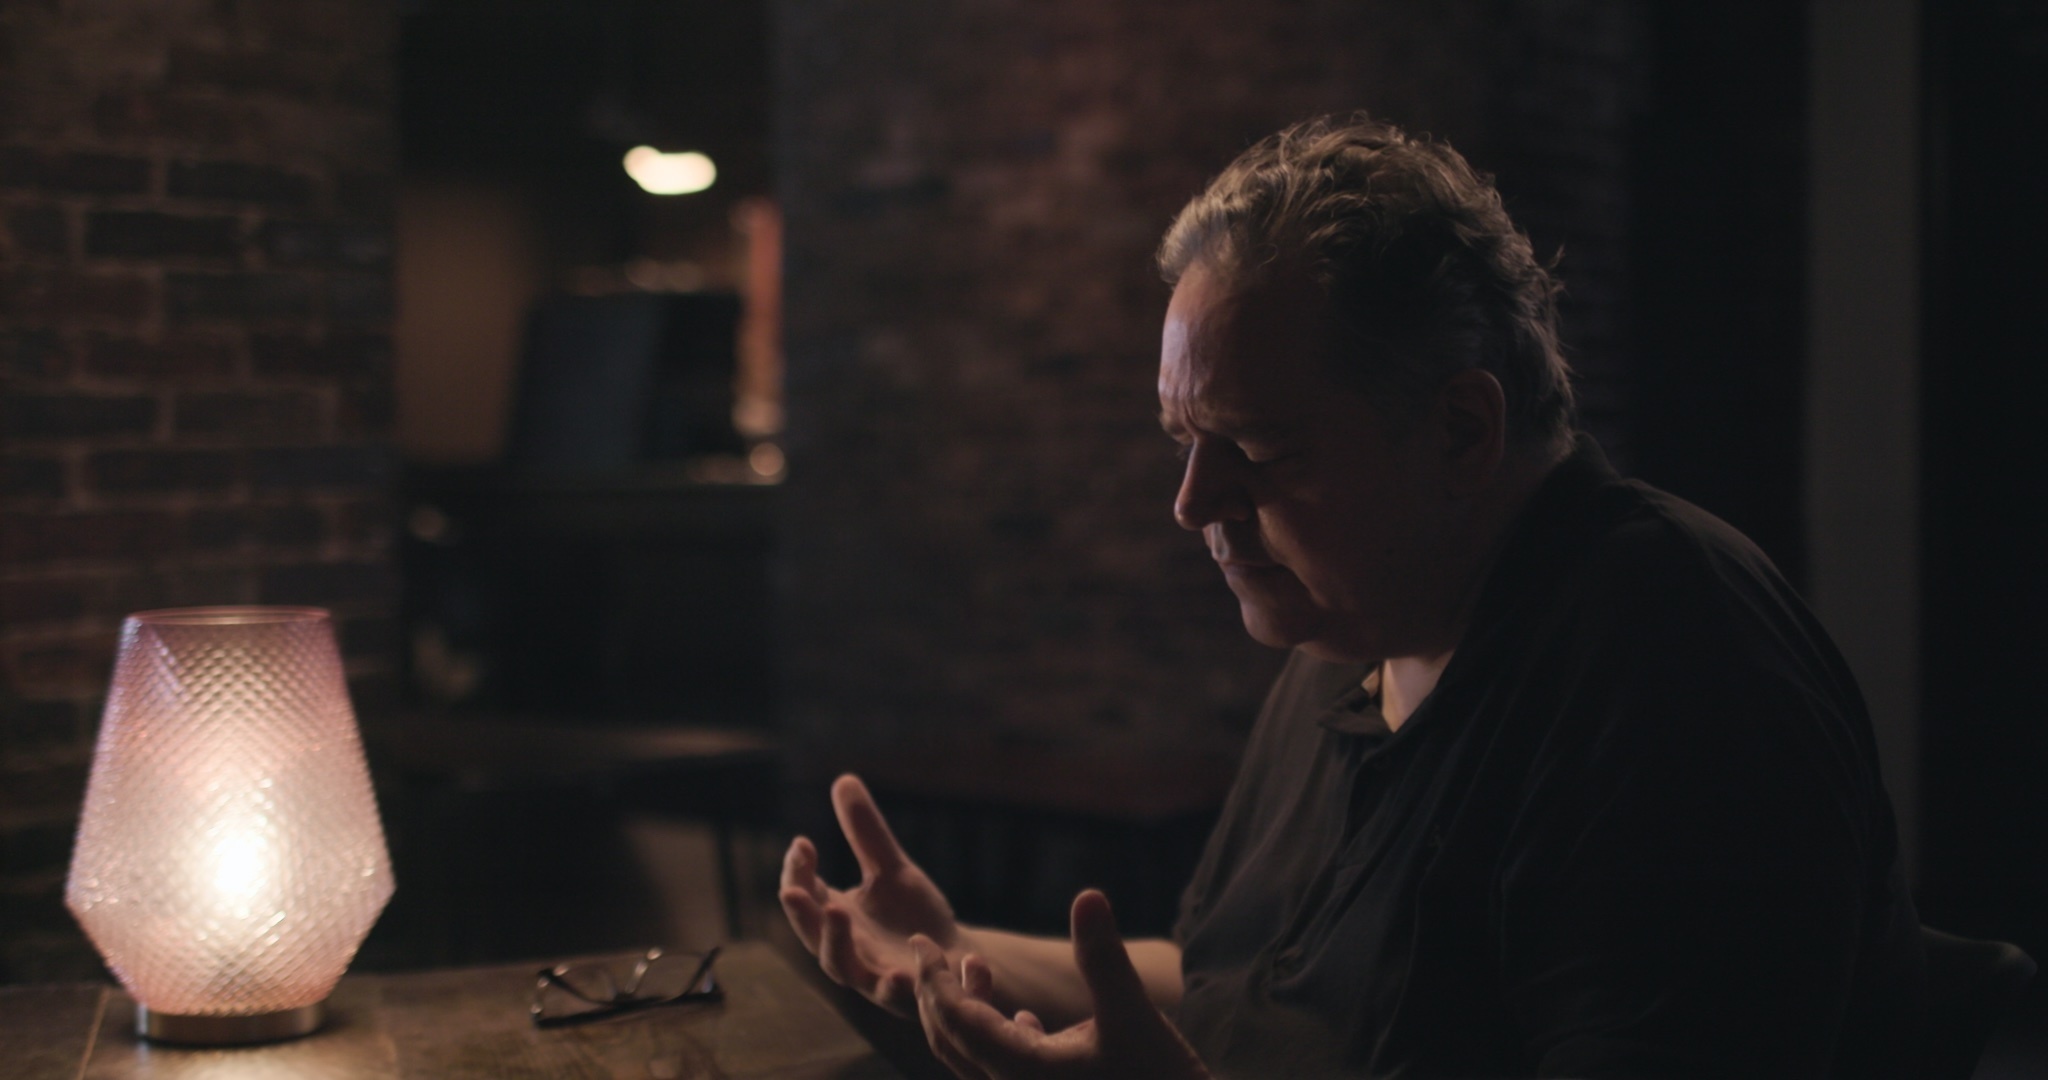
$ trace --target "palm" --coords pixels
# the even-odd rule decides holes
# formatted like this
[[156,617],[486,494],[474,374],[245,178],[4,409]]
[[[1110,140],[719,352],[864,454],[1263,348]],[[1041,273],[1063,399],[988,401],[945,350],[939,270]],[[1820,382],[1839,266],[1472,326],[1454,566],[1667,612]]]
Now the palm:
[[886,949],[907,969],[915,966],[908,940],[913,933],[922,933],[949,950],[955,946],[958,935],[957,922],[947,899],[917,865],[907,862],[893,872],[868,879],[850,891],[827,889],[828,896],[844,902],[852,916],[857,939],[867,939]]

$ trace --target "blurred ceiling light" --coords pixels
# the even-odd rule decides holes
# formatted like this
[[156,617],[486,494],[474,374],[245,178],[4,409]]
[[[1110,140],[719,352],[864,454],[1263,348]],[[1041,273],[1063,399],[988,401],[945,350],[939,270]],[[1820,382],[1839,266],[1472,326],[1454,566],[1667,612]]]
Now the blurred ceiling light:
[[642,144],[625,153],[623,162],[626,172],[642,189],[652,194],[669,195],[696,193],[709,188],[716,179],[716,169],[711,159],[695,150],[670,155]]

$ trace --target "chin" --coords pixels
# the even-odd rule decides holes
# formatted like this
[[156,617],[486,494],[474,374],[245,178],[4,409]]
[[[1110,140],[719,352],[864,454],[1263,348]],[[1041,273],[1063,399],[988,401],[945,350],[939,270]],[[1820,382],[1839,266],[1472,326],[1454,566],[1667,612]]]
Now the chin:
[[1271,647],[1285,649],[1292,648],[1300,643],[1298,639],[1282,632],[1268,619],[1246,606],[1240,611],[1244,626],[1249,636],[1261,644]]
[[1311,613],[1276,612],[1250,603],[1240,603],[1241,617],[1248,635],[1261,644],[1280,649],[1299,649],[1319,659],[1337,663],[1355,662],[1379,658],[1361,643],[1348,640],[1352,635],[1341,634]]
[[1333,663],[1375,662],[1385,658],[1383,643],[1354,626],[1333,625],[1327,613],[1275,610],[1267,606],[1241,601],[1240,612],[1247,634],[1261,644],[1280,649],[1298,649],[1317,659]]

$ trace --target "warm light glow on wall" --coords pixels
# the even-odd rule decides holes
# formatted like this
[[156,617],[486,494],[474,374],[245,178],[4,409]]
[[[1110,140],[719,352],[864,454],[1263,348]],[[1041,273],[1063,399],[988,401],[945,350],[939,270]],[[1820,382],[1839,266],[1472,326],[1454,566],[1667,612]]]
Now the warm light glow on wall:
[[716,179],[716,167],[708,156],[694,151],[670,154],[642,144],[627,152],[623,160],[625,171],[643,190],[656,195],[672,195],[696,193],[709,188]]

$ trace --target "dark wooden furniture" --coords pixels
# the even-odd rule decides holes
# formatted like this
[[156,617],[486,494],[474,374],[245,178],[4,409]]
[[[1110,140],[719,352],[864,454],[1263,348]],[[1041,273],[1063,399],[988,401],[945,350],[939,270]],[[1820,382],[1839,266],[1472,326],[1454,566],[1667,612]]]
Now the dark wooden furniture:
[[537,1030],[527,1017],[537,964],[346,977],[330,999],[326,1026],[311,1036],[289,1042],[229,1049],[189,1049],[140,1044],[134,1034],[134,1002],[118,988],[84,985],[0,989],[0,1072],[18,1080],[82,1080],[347,1077],[354,1080],[430,1077],[455,1080],[528,1076],[886,1080],[903,1076],[767,945],[747,941],[726,946],[717,968],[728,995],[723,1003],[651,1010],[618,1020],[564,1029]]
[[494,710],[771,727],[773,712],[773,594],[771,583],[777,487],[769,484],[700,483],[685,465],[649,466],[622,473],[580,478],[532,478],[496,471],[415,472],[407,477],[407,535],[402,549],[408,634],[438,635],[446,647],[480,665],[481,682],[469,688],[442,687],[414,654],[413,680],[430,698]]
[[[361,723],[373,770],[390,792],[391,841],[403,880],[398,921],[414,940],[406,949],[414,960],[439,965],[505,958],[480,938],[491,905],[528,902],[537,890],[574,870],[575,852],[551,850],[550,845],[587,849],[612,839],[620,813],[639,812],[707,821],[714,829],[728,937],[743,937],[745,897],[735,847],[735,830],[779,828],[780,743],[770,735],[746,729],[481,713],[365,713]],[[485,870],[501,847],[518,846],[519,880],[501,881]],[[600,922],[603,916],[571,910],[543,913],[548,922]],[[620,942],[563,943],[574,949],[610,947]],[[521,827],[505,828],[509,815],[526,817],[530,827]],[[537,942],[509,953],[517,956],[557,943]],[[568,835],[559,839],[549,823],[561,824]]]

